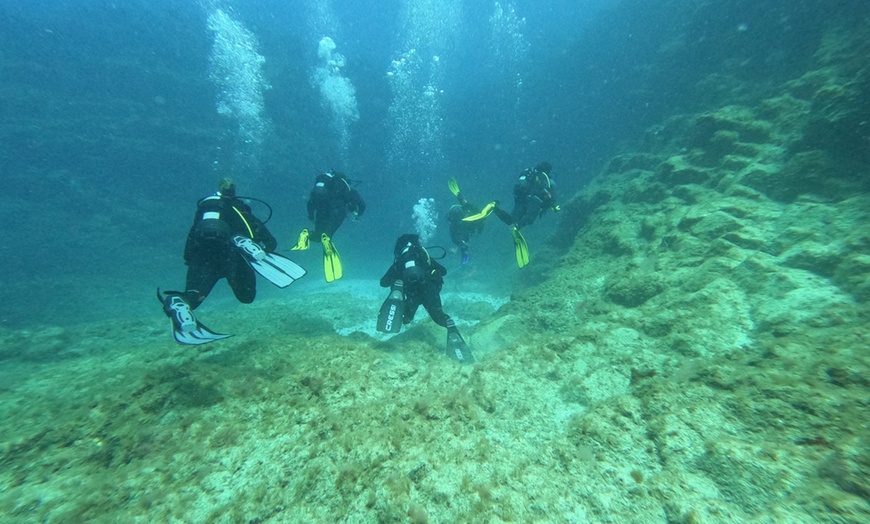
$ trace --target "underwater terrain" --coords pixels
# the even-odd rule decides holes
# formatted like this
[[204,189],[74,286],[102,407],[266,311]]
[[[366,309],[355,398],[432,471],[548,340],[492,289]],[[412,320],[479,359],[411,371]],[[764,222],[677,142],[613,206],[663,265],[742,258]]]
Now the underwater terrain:
[[[763,88],[751,89],[730,71],[710,70],[686,88],[703,102],[658,116],[620,143],[582,189],[560,196],[562,211],[542,217],[527,233],[533,262],[521,271],[512,266],[509,231],[491,218],[468,267],[449,271],[443,295],[445,310],[456,318],[478,362],[462,367],[443,356],[444,332],[421,312],[410,327],[392,339],[375,332],[373,322],[385,293],[370,274],[354,269],[343,281],[324,286],[315,257],[304,260],[311,273],[285,293],[264,290],[256,302],[243,307],[217,291],[200,311],[210,326],[236,336],[198,348],[175,345],[147,281],[148,315],[117,314],[63,324],[18,313],[0,331],[0,517],[3,522],[478,523],[530,522],[611,523],[865,523],[870,519],[870,69],[870,16],[821,22],[817,42],[799,76],[771,74]],[[656,78],[666,78],[692,45],[661,47]],[[494,282],[480,283],[483,263],[502,259]],[[181,265],[180,256],[156,251],[157,263]],[[356,245],[343,254],[348,265],[363,255]],[[142,272],[156,262],[136,260],[129,272]],[[25,281],[8,284],[18,290],[35,284]],[[76,294],[87,286],[71,277]],[[113,283],[128,275],[105,275]]]

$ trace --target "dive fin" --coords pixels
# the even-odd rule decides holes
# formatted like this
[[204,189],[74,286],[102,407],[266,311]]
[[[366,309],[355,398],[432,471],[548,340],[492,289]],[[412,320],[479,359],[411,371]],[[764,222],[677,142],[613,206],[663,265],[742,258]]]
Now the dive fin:
[[382,305],[380,311],[377,321],[377,331],[385,333],[399,333],[402,328],[404,317],[404,302],[403,280],[396,280],[391,287],[390,293]]
[[471,364],[475,362],[474,358],[462,336],[458,331],[452,319],[449,319],[447,326],[447,334],[446,353],[449,358],[463,364]]
[[496,207],[497,203],[494,201],[487,204],[479,213],[461,219],[466,222],[478,221],[487,217],[491,214]]
[[448,187],[451,192],[454,196],[458,197],[460,193],[460,188],[459,188],[457,180],[453,177],[451,177],[448,181]]
[[275,253],[268,253],[250,239],[237,235],[232,239],[246,261],[255,271],[275,285],[280,288],[286,287],[306,274],[306,270],[291,260]]
[[518,267],[521,268],[525,267],[529,262],[529,253],[526,241],[519,229],[514,225],[511,230],[515,246],[515,250]]
[[253,269],[276,286],[280,288],[285,288],[306,274],[306,270],[288,258],[275,253],[267,253],[264,259],[255,263],[250,262]]
[[291,250],[307,250],[310,246],[310,242],[309,238],[310,234],[308,229],[306,228],[300,232],[299,237],[297,243]]
[[321,237],[321,242],[323,249],[323,259],[325,278],[328,283],[342,278],[343,272],[340,256],[330,238],[327,234],[323,233]]
[[164,299],[158,287],[157,297],[163,306],[164,313],[169,317],[174,338],[179,343],[187,345],[200,345],[229,337],[233,335],[219,334],[211,330],[198,321],[190,307],[179,294],[167,294]]

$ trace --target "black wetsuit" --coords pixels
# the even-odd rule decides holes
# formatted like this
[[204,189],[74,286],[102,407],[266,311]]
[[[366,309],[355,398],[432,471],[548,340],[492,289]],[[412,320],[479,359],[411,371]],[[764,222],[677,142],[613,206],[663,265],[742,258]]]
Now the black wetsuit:
[[[555,186],[554,182],[546,173],[533,168],[523,171],[514,187],[514,209],[509,217],[517,227],[521,227],[532,224],[535,220],[539,216],[548,208],[554,208],[556,204],[553,191]],[[505,222],[505,216],[499,215]]]
[[358,216],[364,213],[366,205],[358,191],[349,184],[346,177],[342,173],[334,171],[318,175],[315,180],[315,185],[310,194],[307,205],[308,218],[316,225],[309,238],[315,242],[320,242],[322,234],[332,237],[343,222],[348,212],[355,212]]
[[484,221],[480,220],[468,222],[462,221],[463,218],[479,213],[481,208],[475,206],[460,196],[457,197],[460,203],[453,205],[449,210],[447,216],[451,240],[461,251],[463,255],[466,255],[469,248],[468,243],[472,235],[480,233],[484,225]]
[[186,242],[184,258],[188,267],[186,287],[183,297],[192,309],[196,309],[210,292],[219,279],[226,278],[236,297],[241,303],[251,303],[256,295],[256,275],[233,243],[232,238],[237,235],[252,239],[263,246],[266,251],[275,251],[277,241],[262,222],[253,215],[249,206],[235,197],[222,196],[218,195],[203,198],[198,204],[196,214]]
[[440,292],[443,285],[443,276],[447,274],[446,268],[436,261],[431,259],[426,251],[416,242],[412,242],[413,245],[403,250],[397,249],[398,253],[394,262],[379,282],[382,287],[389,287],[398,279],[403,280],[405,297],[405,303],[403,323],[407,324],[412,321],[418,308],[422,304],[435,323],[443,327],[448,327],[448,323],[451,319],[443,310],[440,296]]

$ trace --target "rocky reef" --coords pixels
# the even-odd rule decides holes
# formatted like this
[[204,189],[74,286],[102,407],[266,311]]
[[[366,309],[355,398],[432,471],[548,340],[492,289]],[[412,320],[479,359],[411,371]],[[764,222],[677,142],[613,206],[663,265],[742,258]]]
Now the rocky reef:
[[862,473],[868,462],[867,398],[870,259],[870,88],[868,70],[861,59],[868,47],[832,27],[816,54],[817,68],[784,84],[778,93],[748,103],[675,116],[648,130],[640,150],[618,155],[594,182],[566,206],[557,239],[547,257],[561,257],[558,266],[545,274],[546,281],[520,294],[501,311],[536,333],[534,346],[550,363],[541,375],[555,381],[560,403],[578,408],[559,436],[571,443],[564,467],[585,486],[618,485],[612,478],[622,478],[621,494],[591,506],[601,518],[618,513],[617,522],[860,522],[870,517],[870,486]]

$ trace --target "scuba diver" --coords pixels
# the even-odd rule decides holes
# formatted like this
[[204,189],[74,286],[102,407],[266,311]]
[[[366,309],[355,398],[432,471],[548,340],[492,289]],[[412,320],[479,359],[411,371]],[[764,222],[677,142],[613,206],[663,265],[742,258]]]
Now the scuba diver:
[[455,178],[450,178],[448,182],[448,186],[452,194],[457,198],[459,204],[454,204],[449,210],[447,216],[451,241],[456,245],[460,252],[460,266],[470,262],[469,243],[470,237],[475,234],[479,234],[483,229],[484,222],[480,221],[467,222],[462,220],[466,217],[479,213],[482,209],[466,200],[462,194]]
[[[549,208],[559,212],[560,208],[556,203],[554,194],[555,182],[550,175],[552,167],[548,162],[541,162],[534,167],[524,170],[520,175],[514,187],[514,208],[510,215],[510,225],[515,225],[518,229],[531,224]],[[506,221],[505,215],[499,215],[502,220]]]
[[555,182],[550,175],[552,167],[548,162],[541,162],[534,167],[524,170],[520,175],[513,189],[514,197],[514,207],[511,213],[506,212],[498,207],[498,201],[493,201],[486,205],[480,213],[462,219],[471,222],[480,220],[494,213],[502,221],[510,227],[514,242],[517,262],[520,269],[529,263],[529,254],[527,245],[520,228],[531,224],[549,209],[560,211],[560,206],[556,203],[554,194]]
[[418,234],[403,234],[398,238],[394,250],[394,262],[380,280],[381,287],[391,287],[389,296],[382,305],[377,324],[377,330],[386,333],[399,333],[403,324],[409,324],[413,319],[418,308],[421,304],[435,323],[447,329],[447,338],[446,353],[448,357],[461,363],[474,363],[474,358],[452,319],[443,311],[440,294],[443,283],[443,277],[447,272],[443,265],[432,259],[428,252],[420,243]]
[[342,278],[343,272],[340,256],[331,239],[350,211],[356,221],[366,210],[366,204],[356,189],[351,186],[350,182],[342,172],[332,170],[317,175],[314,187],[311,191],[307,204],[308,219],[315,223],[313,233],[306,228],[301,231],[297,243],[291,250],[307,250],[310,246],[310,241],[320,242],[323,249],[323,262],[326,281],[331,282]]
[[291,260],[273,253],[278,243],[263,222],[253,215],[250,207],[236,195],[236,186],[231,178],[222,178],[219,183],[219,192],[198,201],[194,222],[188,234],[183,258],[188,267],[185,291],[157,291],[157,297],[163,305],[165,314],[171,319],[174,338],[180,343],[199,345],[231,336],[213,332],[198,321],[193,313],[203,302],[219,279],[226,278],[236,298],[242,303],[252,303],[256,295],[255,271],[280,288],[286,287],[307,272]]

